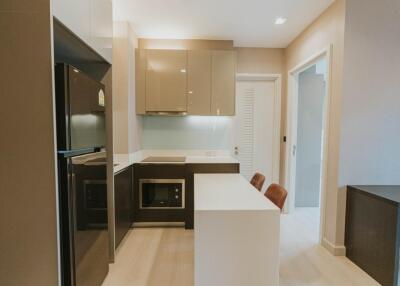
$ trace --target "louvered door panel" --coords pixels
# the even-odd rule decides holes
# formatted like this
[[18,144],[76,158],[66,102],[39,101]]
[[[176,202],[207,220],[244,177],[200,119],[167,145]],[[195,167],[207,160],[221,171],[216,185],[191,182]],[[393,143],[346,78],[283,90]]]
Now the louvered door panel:
[[237,158],[240,162],[241,166],[240,170],[242,175],[249,179],[251,178],[254,172],[254,100],[255,92],[254,88],[251,88],[239,85],[236,100],[237,100],[236,127],[237,125],[236,136],[236,140],[237,144],[235,148],[236,148]]
[[276,141],[275,130],[274,126],[276,123],[274,119],[275,115],[275,83],[272,81],[238,81],[236,87],[237,92],[236,97],[235,134],[235,154],[240,163],[240,169],[243,176],[250,180],[255,172],[261,172],[266,178],[265,187],[272,183],[279,183],[279,173],[275,171],[274,159],[279,152],[279,146],[273,147]]

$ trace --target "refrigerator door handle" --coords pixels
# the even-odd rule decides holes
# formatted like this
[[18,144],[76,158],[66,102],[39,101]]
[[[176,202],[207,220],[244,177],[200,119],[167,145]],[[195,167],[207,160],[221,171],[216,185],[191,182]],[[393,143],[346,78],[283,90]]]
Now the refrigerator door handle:
[[77,223],[76,220],[77,220],[76,201],[76,177],[75,173],[72,173],[71,176],[71,194],[72,218],[72,228],[74,231],[77,227]]
[[78,149],[70,150],[61,150],[57,152],[59,157],[64,158],[68,158],[70,157],[82,155],[96,152],[98,149],[99,148],[91,147],[89,148]]

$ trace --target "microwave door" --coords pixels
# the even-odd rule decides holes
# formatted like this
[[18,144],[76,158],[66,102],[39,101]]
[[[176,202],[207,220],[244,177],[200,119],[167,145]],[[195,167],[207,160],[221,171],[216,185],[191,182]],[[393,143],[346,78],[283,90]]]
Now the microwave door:
[[139,179],[139,193],[140,209],[184,209],[185,181],[182,179]]

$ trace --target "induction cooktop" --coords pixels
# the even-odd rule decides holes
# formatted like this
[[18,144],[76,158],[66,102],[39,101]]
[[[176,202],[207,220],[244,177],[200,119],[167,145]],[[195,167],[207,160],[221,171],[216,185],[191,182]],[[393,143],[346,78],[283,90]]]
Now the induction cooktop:
[[178,157],[162,156],[150,156],[141,161],[142,162],[165,162],[169,163],[174,162],[185,162],[186,158],[186,157],[181,156],[183,157],[176,156]]

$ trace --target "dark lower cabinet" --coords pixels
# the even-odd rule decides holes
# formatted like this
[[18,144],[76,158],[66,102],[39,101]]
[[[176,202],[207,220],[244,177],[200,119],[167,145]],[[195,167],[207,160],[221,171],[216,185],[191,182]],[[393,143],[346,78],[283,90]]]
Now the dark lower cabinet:
[[[134,196],[133,198],[134,222],[139,223],[150,223],[154,222],[158,223],[175,222],[185,222],[185,208],[170,208],[166,207],[154,208],[149,208],[143,207],[142,199],[146,198],[141,196],[141,187],[140,189],[141,180],[185,180],[185,164],[157,164],[159,163],[143,164],[134,164]],[[185,196],[188,190],[184,190]]]
[[398,276],[399,272],[400,222],[399,216],[400,196],[400,186],[348,186],[347,191],[346,216],[345,240],[346,256],[383,286],[397,286],[399,282]]
[[115,248],[117,248],[122,240],[129,230],[131,226],[132,222],[132,202],[133,180],[133,168],[134,167],[130,166],[126,168],[115,174],[114,179],[115,208]]
[[[140,223],[157,222],[174,222],[185,223],[185,229],[193,229],[194,223],[194,174],[199,173],[240,173],[239,163],[224,163],[202,164],[139,164],[134,164],[134,197],[133,195],[134,222]],[[179,209],[175,208],[167,209],[169,208],[148,208],[148,209],[141,207],[140,181],[146,179],[177,179],[184,180],[184,207]]]

